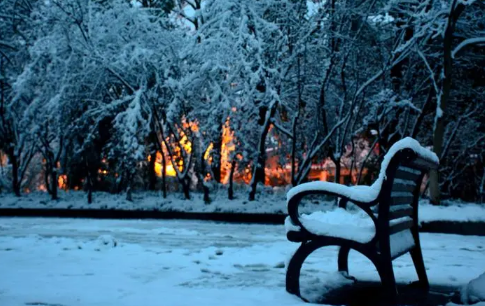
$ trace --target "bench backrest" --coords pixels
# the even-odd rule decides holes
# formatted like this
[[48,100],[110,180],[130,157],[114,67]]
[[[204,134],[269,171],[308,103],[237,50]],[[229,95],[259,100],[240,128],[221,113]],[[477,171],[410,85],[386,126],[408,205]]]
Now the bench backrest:
[[[392,157],[387,166],[385,178],[382,184],[377,212],[377,232],[385,236],[390,236],[390,241],[391,253],[395,253],[393,257],[398,256],[400,252],[405,252],[407,248],[405,244],[398,240],[407,240],[412,243],[413,239],[407,236],[411,235],[410,231],[414,226],[417,231],[418,225],[418,204],[421,190],[421,186],[424,175],[433,169],[437,169],[438,163],[423,156],[421,156],[413,150],[407,148],[399,151]],[[393,245],[402,248],[399,250],[393,250]]]

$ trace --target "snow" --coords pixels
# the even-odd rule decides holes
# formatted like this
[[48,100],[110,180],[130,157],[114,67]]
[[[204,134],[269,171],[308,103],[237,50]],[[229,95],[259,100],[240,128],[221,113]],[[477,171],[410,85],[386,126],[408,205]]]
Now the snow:
[[460,295],[462,303],[467,304],[474,304],[480,302],[485,302],[485,272],[477,278],[472,280],[466,285],[461,289]]
[[414,239],[410,230],[408,229],[409,230],[402,231],[397,233],[390,236],[390,243],[391,257],[394,257],[407,251],[411,249],[415,244]]
[[477,0],[458,0],[457,3],[459,3],[463,5],[471,5]]
[[[302,214],[300,221],[306,230],[314,234],[335,237],[352,240],[363,243],[370,241],[375,235],[375,227],[373,221],[363,212],[350,212],[342,208],[336,208],[329,211],[319,211],[309,214]],[[291,223],[290,216],[285,221],[285,227],[287,231],[299,231],[299,227]]]
[[289,216],[285,218],[284,224],[286,233],[291,232],[289,231],[293,231],[297,232],[300,231],[301,228],[297,225],[294,224]]
[[[284,262],[294,251],[298,245],[287,242],[282,225],[229,224],[212,222],[169,220],[111,220],[36,218],[2,218],[0,230],[0,275],[0,305],[16,306],[37,305],[101,306],[166,305],[174,306],[197,305],[307,305],[298,298],[286,293]],[[431,285],[448,285],[459,288],[478,276],[477,267],[483,267],[485,237],[436,234],[421,234],[421,240],[425,263]],[[326,248],[309,257],[304,267],[316,282],[303,284],[315,285],[318,290],[327,290],[331,283],[337,285],[350,282],[335,274],[336,249]],[[378,275],[372,263],[356,252],[351,252],[349,260],[350,275],[364,281],[378,281]],[[396,278],[399,283],[407,283],[416,280],[416,272],[409,256],[403,256],[393,261]],[[303,292],[316,296],[312,288],[302,287]]]
[[455,48],[452,52],[452,58],[455,58],[456,54],[461,51],[461,50],[467,46],[475,44],[485,44],[485,36],[483,37],[476,37],[463,40],[459,45],[455,47]]
[[421,200],[419,208],[419,222],[424,223],[436,221],[472,222],[485,222],[485,205],[460,202],[452,202],[444,203],[445,205],[438,206],[430,204],[428,200]]
[[386,12],[384,15],[380,14],[378,15],[366,17],[371,22],[375,24],[387,24],[392,22],[396,19],[390,15]]

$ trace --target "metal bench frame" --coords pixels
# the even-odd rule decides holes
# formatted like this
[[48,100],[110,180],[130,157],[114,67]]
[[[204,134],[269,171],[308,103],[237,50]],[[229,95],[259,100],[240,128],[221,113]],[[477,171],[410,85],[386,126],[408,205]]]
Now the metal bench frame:
[[[286,290],[290,293],[298,296],[305,300],[300,294],[300,286],[299,282],[302,265],[308,256],[317,249],[328,246],[339,246],[338,260],[338,270],[348,273],[348,256],[351,249],[355,250],[369,259],[376,267],[386,294],[391,299],[395,299],[397,295],[396,283],[392,263],[394,259],[409,252],[412,258],[419,279],[418,283],[423,289],[428,290],[429,286],[420,244],[418,228],[418,202],[420,195],[420,188],[423,177],[429,170],[438,168],[438,164],[419,155],[408,147],[397,152],[392,158],[388,164],[378,197],[370,202],[359,202],[337,193],[321,190],[302,191],[288,200],[288,211],[292,223],[300,227],[300,231],[289,231],[286,238],[293,242],[301,242],[301,246],[297,250],[289,262],[286,277]],[[340,197],[339,206],[345,208],[348,202],[353,203],[367,213],[375,224],[376,234],[369,242],[363,243],[335,237],[316,235],[306,230],[300,221],[298,208],[301,201],[305,196],[320,194]],[[391,257],[390,235],[409,229],[414,239],[414,247]],[[389,221],[408,216],[411,220],[391,225]],[[400,205],[401,209],[389,209],[394,205]],[[406,180],[414,182],[414,184],[403,184]],[[401,196],[407,192],[411,196]],[[415,170],[410,172],[405,169]]]

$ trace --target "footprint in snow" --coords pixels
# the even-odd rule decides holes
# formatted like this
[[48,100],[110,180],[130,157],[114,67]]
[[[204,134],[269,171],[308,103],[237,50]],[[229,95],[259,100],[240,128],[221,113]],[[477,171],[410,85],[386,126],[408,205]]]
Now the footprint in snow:
[[25,305],[32,306],[65,306],[65,305],[54,303],[38,302],[29,302],[25,303]]

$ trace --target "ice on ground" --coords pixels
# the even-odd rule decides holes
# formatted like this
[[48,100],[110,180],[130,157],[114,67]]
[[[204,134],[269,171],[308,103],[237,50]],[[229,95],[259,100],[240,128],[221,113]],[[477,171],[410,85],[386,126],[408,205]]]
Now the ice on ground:
[[460,294],[462,303],[467,304],[474,304],[480,302],[485,302],[485,272],[477,278],[472,280],[466,285],[462,288]]

